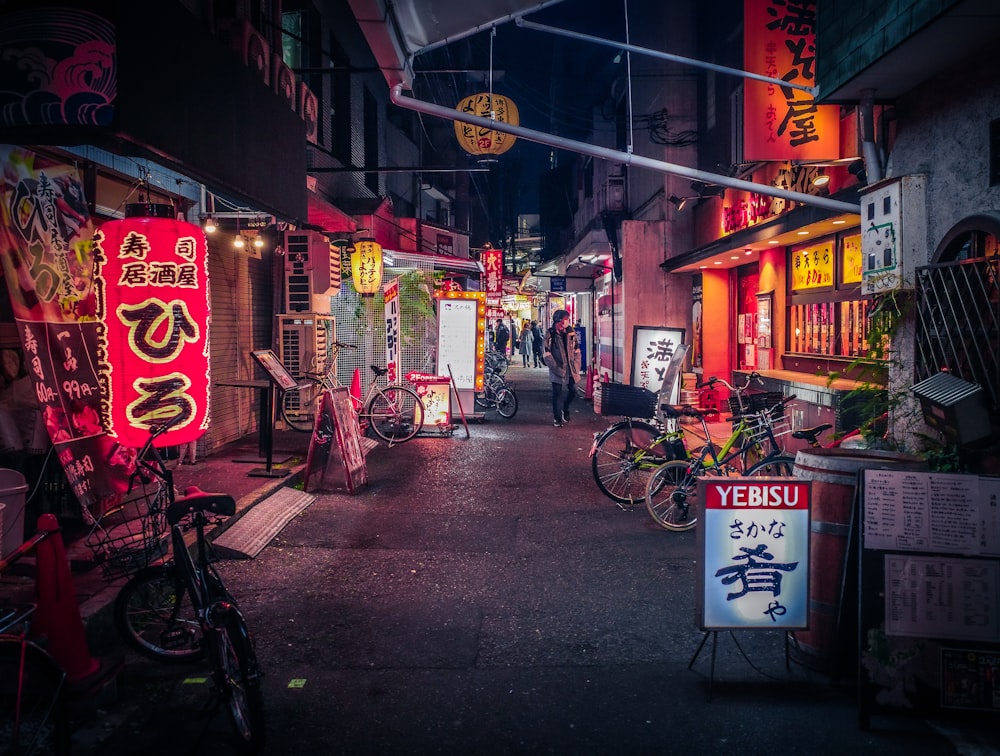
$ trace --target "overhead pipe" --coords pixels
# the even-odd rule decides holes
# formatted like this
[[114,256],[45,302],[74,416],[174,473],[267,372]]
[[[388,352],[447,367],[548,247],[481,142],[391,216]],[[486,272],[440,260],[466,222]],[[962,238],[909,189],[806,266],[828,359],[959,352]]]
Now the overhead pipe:
[[526,20],[518,15],[514,20],[519,27],[545,32],[578,40],[611,47],[664,60],[698,67],[717,72],[754,80],[786,88],[796,89],[807,93],[814,98],[818,95],[818,87],[800,84],[756,73],[651,49],[550,26]]
[[793,191],[693,169],[688,167],[597,146],[478,116],[468,114],[454,109],[402,95],[403,84],[397,84],[390,89],[390,100],[399,107],[449,120],[472,124],[484,128],[510,134],[534,142],[561,149],[659,172],[678,175],[689,179],[768,196],[776,197],[841,213],[860,214],[860,205]]
[[862,144],[862,153],[864,158],[867,183],[872,184],[883,179],[882,164],[875,138],[874,109],[874,90],[869,88],[862,90],[859,113]]

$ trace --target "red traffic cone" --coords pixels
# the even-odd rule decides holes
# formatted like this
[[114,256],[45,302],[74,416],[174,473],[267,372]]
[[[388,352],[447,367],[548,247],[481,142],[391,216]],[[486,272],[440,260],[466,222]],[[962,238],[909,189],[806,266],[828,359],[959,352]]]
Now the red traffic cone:
[[586,382],[585,387],[585,400],[592,400],[594,396],[594,375],[592,366],[588,366],[585,379]]
[[362,397],[360,371],[359,369],[355,369],[352,379],[350,390],[350,394],[355,401],[355,405],[360,405]]
[[37,606],[32,625],[32,635],[44,635],[47,639],[47,649],[66,673],[68,682],[77,682],[97,672],[100,668],[99,662],[91,657],[84,632],[84,628],[63,542],[56,517],[51,514],[42,514],[38,521],[38,530],[53,533],[36,546],[36,578],[35,585]]

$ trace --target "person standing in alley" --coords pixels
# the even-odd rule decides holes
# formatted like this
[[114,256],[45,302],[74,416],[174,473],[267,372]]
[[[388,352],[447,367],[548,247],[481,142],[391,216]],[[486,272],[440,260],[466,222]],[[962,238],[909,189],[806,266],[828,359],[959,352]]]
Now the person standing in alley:
[[552,407],[555,427],[561,427],[570,421],[570,407],[576,395],[576,383],[579,373],[581,358],[577,335],[570,322],[570,313],[565,310],[557,310],[553,315],[553,325],[548,329],[544,338],[543,359],[549,370],[549,375],[552,386]]
[[537,368],[544,365],[543,361],[544,339],[541,329],[536,320],[532,320],[530,326],[533,350],[532,352],[533,358],[533,366]]
[[510,332],[503,319],[499,319],[497,324],[495,336],[495,347],[496,351],[501,352],[506,358],[506,347],[510,336]]
[[533,353],[533,336],[528,321],[524,321],[521,329],[517,337],[518,351],[522,357],[523,367],[529,367],[530,358]]

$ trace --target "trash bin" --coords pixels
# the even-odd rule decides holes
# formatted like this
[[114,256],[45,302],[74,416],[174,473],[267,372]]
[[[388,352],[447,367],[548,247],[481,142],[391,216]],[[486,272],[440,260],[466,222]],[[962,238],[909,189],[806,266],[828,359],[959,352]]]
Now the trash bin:
[[415,372],[406,374],[406,379],[413,384],[424,405],[424,427],[429,430],[436,429],[443,433],[451,430],[450,393],[450,378],[446,376],[429,375]]
[[24,542],[25,496],[28,489],[24,476],[20,472],[0,467],[0,501],[5,505],[0,515],[0,530],[2,530],[2,542],[0,542],[0,558],[5,557],[18,548]]

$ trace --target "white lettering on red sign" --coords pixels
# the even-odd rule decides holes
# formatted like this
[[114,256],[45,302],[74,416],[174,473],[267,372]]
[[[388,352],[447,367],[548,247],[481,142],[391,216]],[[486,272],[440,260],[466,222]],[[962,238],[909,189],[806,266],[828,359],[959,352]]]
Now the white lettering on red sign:
[[719,495],[719,506],[723,508],[797,508],[800,504],[800,498],[801,486],[797,484],[770,484],[766,485],[744,485],[718,486],[716,489]]

